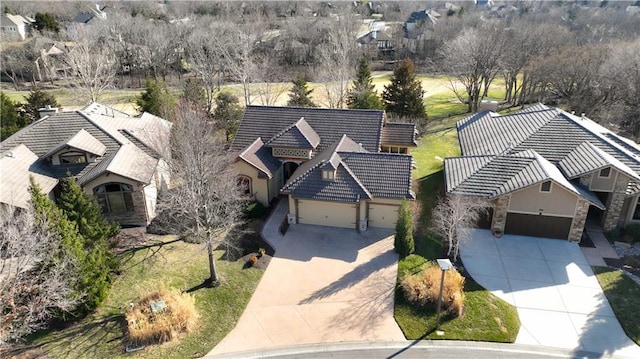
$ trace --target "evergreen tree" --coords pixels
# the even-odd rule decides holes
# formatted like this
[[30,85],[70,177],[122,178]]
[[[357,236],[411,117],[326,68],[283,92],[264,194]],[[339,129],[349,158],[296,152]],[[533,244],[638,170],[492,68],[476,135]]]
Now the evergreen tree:
[[185,100],[197,106],[201,110],[208,110],[210,106],[209,106],[204,88],[200,80],[194,79],[187,79],[183,86],[183,92],[181,98],[183,100]]
[[22,128],[27,126],[29,123],[28,117],[23,114],[20,110],[19,105],[15,103],[7,96],[4,93],[0,92],[0,140],[3,140],[10,136]]
[[41,31],[51,31],[57,33],[59,32],[59,25],[55,18],[51,14],[47,13],[42,13],[38,12],[35,16],[35,21],[34,26],[37,30]]
[[62,181],[60,201],[58,205],[68,220],[76,224],[77,230],[83,241],[83,249],[86,256],[83,265],[83,272],[81,278],[81,286],[86,291],[85,306],[88,311],[98,306],[106,296],[109,286],[112,281],[112,273],[118,269],[119,264],[115,256],[109,247],[107,239],[118,233],[119,227],[116,223],[110,222],[103,217],[101,208],[93,197],[89,196],[77,183],[73,177],[68,177]]
[[[84,248],[83,240],[78,232],[76,224],[68,219],[60,209],[51,201],[47,195],[43,193],[37,183],[30,176],[30,185],[29,190],[31,197],[31,201],[34,207],[34,213],[37,223],[44,223],[44,228],[59,238],[59,247],[52,249],[56,252],[53,256],[53,265],[62,258],[73,258],[74,267],[72,271],[75,276],[73,279],[74,296],[81,295],[86,300],[84,287],[82,279],[82,273],[87,270],[85,265],[86,259]],[[74,314],[86,313],[86,309],[82,305],[76,309]],[[60,313],[61,319],[69,319],[66,313]]]
[[396,225],[396,233],[394,239],[394,247],[396,252],[403,258],[414,252],[413,224],[413,220],[408,200],[403,200],[398,212],[398,219]]
[[145,82],[145,89],[136,100],[136,105],[138,106],[138,110],[142,112],[147,112],[154,115],[167,118],[177,103],[174,97],[168,90],[166,84],[162,81],[156,81],[148,78]]
[[421,83],[416,77],[415,69],[412,61],[406,58],[395,70],[390,84],[386,86],[382,96],[386,112],[399,118],[416,119],[422,121],[426,120],[426,114],[423,102],[423,98],[424,92],[422,88]]
[[289,94],[290,98],[286,106],[309,107],[317,107],[317,105],[311,100],[310,95],[313,90],[307,88],[308,84],[305,78],[301,76],[297,76],[292,82],[293,86]]
[[354,109],[383,109],[381,101],[375,89],[375,87],[372,83],[371,73],[368,62],[363,56],[359,63],[357,76],[352,88],[348,92],[346,101],[349,108]]
[[27,102],[23,107],[25,111],[26,115],[30,117],[31,122],[38,120],[40,117],[38,109],[48,106],[60,108],[60,106],[56,99],[53,95],[42,90],[34,87],[25,98]]
[[216,107],[213,116],[220,129],[224,130],[226,141],[229,142],[235,133],[243,115],[242,107],[240,106],[238,97],[228,92],[221,92],[216,96],[215,103]]

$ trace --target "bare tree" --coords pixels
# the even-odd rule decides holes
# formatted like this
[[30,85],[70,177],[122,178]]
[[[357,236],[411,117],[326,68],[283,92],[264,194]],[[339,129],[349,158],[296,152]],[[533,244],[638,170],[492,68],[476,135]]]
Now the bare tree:
[[333,108],[343,108],[346,100],[349,84],[356,72],[356,64],[358,59],[357,52],[356,35],[358,22],[351,16],[341,16],[338,20],[327,23],[325,28],[326,36],[322,44],[318,48],[316,56],[319,67],[319,79],[325,92],[326,98],[326,106]]
[[215,36],[211,36],[211,34],[218,34],[218,23],[214,22],[209,18],[205,18],[209,21],[202,21],[197,23],[193,30],[187,38],[186,55],[187,60],[192,71],[201,82],[205,92],[207,107],[207,113],[211,113],[214,99],[216,93],[220,88],[222,66],[221,61],[221,55],[218,49],[218,41]]
[[232,158],[225,145],[223,139],[219,138],[213,125],[207,121],[207,114],[200,112],[192,106],[181,104],[175,113],[171,136],[172,154],[169,165],[175,187],[169,190],[160,204],[161,213],[158,225],[179,235],[206,243],[209,259],[210,275],[209,284],[216,284],[219,280],[213,250],[222,245],[229,249],[235,246],[235,231],[241,223],[245,198],[241,189],[236,180],[236,174],[230,166]]
[[75,43],[66,55],[66,63],[71,68],[73,75],[77,77],[77,81],[71,81],[72,86],[77,87],[81,94],[87,97],[92,101],[97,101],[101,93],[112,84],[117,70],[117,61],[114,53],[106,43],[111,40],[106,38],[91,36],[94,34],[85,34],[82,39]]
[[268,56],[262,56],[257,58],[257,60],[254,65],[254,78],[256,82],[252,83],[257,94],[258,100],[261,105],[270,106],[276,105],[281,96],[287,92],[290,87],[288,83],[282,83],[283,76],[282,72],[274,59]]
[[431,217],[432,225],[435,231],[441,236],[448,246],[447,255],[455,260],[458,256],[459,252],[459,244],[467,239],[471,233],[471,229],[476,225],[481,215],[489,208],[489,204],[486,200],[475,197],[462,196],[458,195],[450,195],[439,199],[437,206],[433,209]]
[[476,112],[482,95],[486,96],[490,85],[498,72],[498,62],[502,52],[504,42],[500,29],[484,26],[479,29],[473,28],[467,28],[456,38],[445,45],[442,54],[445,60],[447,70],[452,75],[462,84],[465,90],[465,94],[460,93],[452,80],[452,88],[458,98],[462,101],[468,101],[468,112]]
[[36,222],[32,207],[21,211],[10,205],[0,206],[0,346],[10,341],[16,340],[25,335],[45,327],[49,319],[62,311],[68,311],[74,308],[80,298],[74,295],[73,283],[75,282],[73,269],[74,263],[72,257],[60,256],[54,260],[55,254],[59,252],[59,239],[47,231],[45,224]]

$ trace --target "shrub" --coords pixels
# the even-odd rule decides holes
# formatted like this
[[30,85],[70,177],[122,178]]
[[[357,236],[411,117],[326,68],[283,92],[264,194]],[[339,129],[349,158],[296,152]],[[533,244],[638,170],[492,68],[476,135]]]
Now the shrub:
[[638,224],[632,224],[625,227],[625,234],[630,236],[633,238],[633,242],[640,241],[640,225]]
[[[441,269],[432,263],[420,273],[413,275],[407,276],[402,280],[401,285],[402,290],[405,297],[410,303],[422,307],[429,306],[436,308],[439,294],[441,277]],[[442,307],[444,311],[450,314],[458,316],[462,316],[464,308],[464,294],[463,290],[465,278],[454,269],[446,271],[445,275],[442,302]]]
[[263,218],[265,215],[267,210],[266,207],[259,202],[252,202],[250,203],[249,203],[245,210],[245,214],[247,218],[252,219]]
[[624,264],[630,266],[634,268],[639,268],[640,270],[640,256],[633,256],[629,255],[624,257]]
[[621,232],[619,228],[615,228],[611,230],[604,233],[609,242],[612,242],[619,241],[621,237]]
[[258,257],[254,255],[249,258],[248,262],[251,266],[255,265],[258,261]]
[[[181,334],[190,332],[194,327],[197,321],[197,313],[195,307],[195,299],[187,293],[182,293],[175,289],[170,290],[162,288],[145,295],[138,303],[129,308],[125,316],[127,321],[128,338],[131,342],[141,345],[156,344],[172,340]],[[166,304],[165,308],[154,311],[151,306],[162,301]]]
[[394,239],[394,247],[396,252],[403,258],[414,252],[413,223],[413,217],[407,200],[403,200],[398,212],[398,219],[396,225],[396,233]]
[[264,256],[264,255],[266,252],[267,251],[263,248],[259,248],[258,251],[258,256],[260,257]]

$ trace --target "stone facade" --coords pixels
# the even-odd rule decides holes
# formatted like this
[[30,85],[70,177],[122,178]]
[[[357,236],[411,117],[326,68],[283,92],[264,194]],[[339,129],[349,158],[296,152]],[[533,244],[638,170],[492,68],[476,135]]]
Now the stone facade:
[[139,185],[135,185],[131,193],[134,208],[134,212],[127,212],[112,214],[105,214],[105,218],[109,220],[115,221],[123,225],[144,225],[148,224],[146,205],[144,191],[144,187]]
[[501,237],[504,233],[509,205],[510,200],[510,196],[504,196],[497,198],[494,202],[494,209],[491,228],[493,235],[497,237]]
[[589,208],[590,204],[584,199],[580,198],[577,203],[573,221],[570,230],[568,239],[570,241],[579,243],[582,237],[583,232],[586,221]]
[[609,197],[606,206],[606,210],[603,219],[603,226],[605,230],[610,230],[615,228],[618,226],[621,219],[622,209],[624,205],[626,191],[629,179],[628,177],[619,175],[616,180],[613,191]]

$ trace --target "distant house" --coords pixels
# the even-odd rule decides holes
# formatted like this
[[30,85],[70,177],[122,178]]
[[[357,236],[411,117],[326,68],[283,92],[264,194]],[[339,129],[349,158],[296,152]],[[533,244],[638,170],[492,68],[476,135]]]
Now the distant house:
[[106,6],[101,6],[97,4],[89,11],[78,14],[66,28],[67,35],[70,39],[75,41],[78,40],[85,28],[85,26],[89,26],[98,21],[107,19],[107,13],[105,12]]
[[234,139],[233,148],[238,154],[234,166],[238,174],[238,182],[244,186],[247,193],[266,206],[277,196],[286,195],[289,206],[288,219],[290,224],[300,223],[349,228],[364,232],[369,227],[394,228],[397,218],[397,211],[403,199],[416,199],[411,189],[413,161],[409,153],[411,148],[416,147],[414,125],[403,123],[387,123],[384,112],[375,110],[349,110],[314,108],[248,106]]
[[359,46],[367,48],[369,53],[376,54],[379,59],[393,59],[395,50],[394,51],[393,37],[388,33],[387,27],[384,22],[375,21],[370,23],[367,30],[359,34],[356,40]]
[[444,159],[447,195],[471,196],[484,198],[492,202],[492,211],[487,222],[495,235],[514,234],[565,239],[577,242],[581,240],[585,223],[604,226],[605,231],[631,223],[640,223],[640,146],[612,132],[583,116],[578,116],[539,104],[513,114],[503,115],[485,111],[459,121],[457,127],[462,156]]
[[0,18],[0,27],[2,31],[2,36],[5,41],[21,41],[25,40],[27,36],[30,32],[35,21],[35,20],[24,16],[18,15],[6,14],[2,14]]
[[30,175],[38,183],[44,193],[54,200],[60,195],[59,184],[61,179],[72,175],[88,194],[95,196],[106,217],[123,225],[146,225],[155,217],[157,196],[160,190],[168,185],[169,177],[162,154],[166,152],[165,145],[168,141],[170,126],[169,122],[147,113],[134,117],[97,103],[93,103],[81,110],[59,112],[54,108],[41,109],[42,118],[11,136],[0,143],[0,203],[23,208],[27,206],[30,198],[28,191]]
[[38,81],[42,81],[54,79],[61,77],[66,77],[69,66],[64,60],[64,56],[67,52],[67,49],[64,43],[41,37],[36,37],[31,44],[35,57],[34,63],[35,67],[35,76]]

